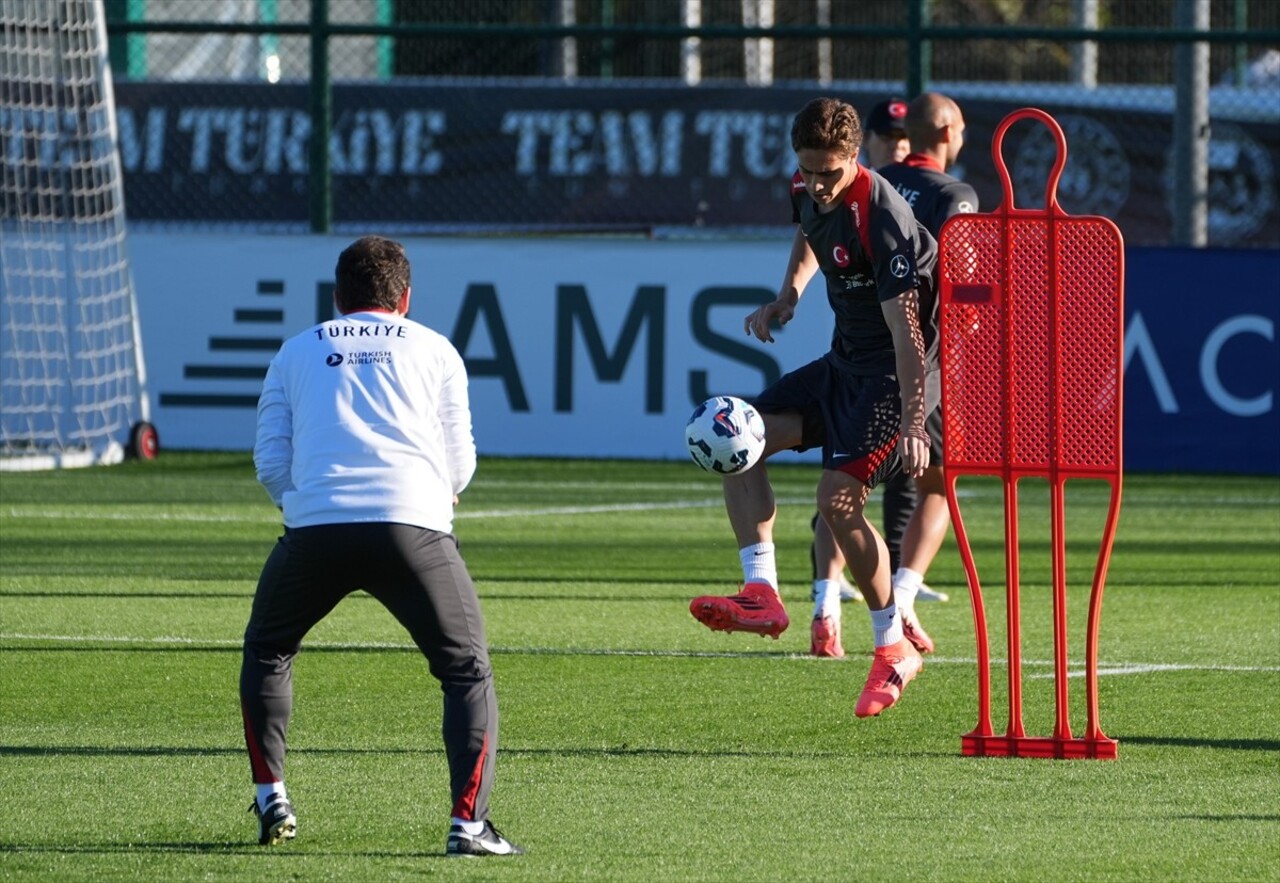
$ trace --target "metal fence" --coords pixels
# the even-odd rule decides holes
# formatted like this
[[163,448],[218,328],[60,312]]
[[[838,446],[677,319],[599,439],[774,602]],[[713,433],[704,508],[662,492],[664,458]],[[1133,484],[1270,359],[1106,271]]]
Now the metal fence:
[[[421,230],[541,230],[742,231],[786,225],[777,195],[792,162],[785,135],[790,113],[814,94],[840,94],[864,109],[879,98],[936,89],[954,96],[965,110],[970,137],[960,170],[990,208],[1000,199],[985,141],[1007,111],[1034,104],[1063,122],[1071,150],[1060,196],[1067,211],[1113,216],[1131,243],[1280,247],[1275,177],[1280,153],[1280,3],[1269,0],[328,0],[107,0],[131,220],[147,223]],[[1044,146],[1031,131],[1008,145],[1033,203]]]

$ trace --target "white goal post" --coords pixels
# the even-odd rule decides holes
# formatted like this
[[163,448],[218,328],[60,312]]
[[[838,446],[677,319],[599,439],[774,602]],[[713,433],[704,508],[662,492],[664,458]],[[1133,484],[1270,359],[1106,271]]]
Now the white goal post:
[[44,469],[118,462],[128,453],[150,460],[158,451],[158,437],[150,423],[140,331],[126,243],[124,197],[102,0],[0,0],[0,470]]

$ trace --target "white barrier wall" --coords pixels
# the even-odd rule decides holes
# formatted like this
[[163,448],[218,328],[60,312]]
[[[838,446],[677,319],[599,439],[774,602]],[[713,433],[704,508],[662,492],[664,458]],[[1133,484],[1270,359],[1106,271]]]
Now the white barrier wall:
[[[821,284],[811,286],[793,322],[768,346],[745,336],[741,322],[756,304],[774,296],[791,246],[786,236],[771,240],[662,241],[600,238],[406,238],[414,274],[412,317],[450,336],[469,363],[476,443],[488,455],[684,459],[683,426],[693,406],[709,393],[753,395],[778,376],[826,352],[832,319]],[[1275,281],[1280,275],[1280,254],[1266,250],[1126,249],[1125,462],[1130,470],[1280,474],[1280,415],[1274,397],[1280,365],[1275,329],[1280,317]],[[331,315],[333,268],[338,254],[354,237],[133,234],[130,248],[139,299],[153,420],[168,448],[250,449],[253,442],[256,401],[265,369],[281,340]]]
[[[759,303],[775,296],[791,243],[785,236],[775,241],[661,241],[617,239],[404,238],[414,272],[411,317],[451,337],[469,364],[476,441],[481,454],[655,458],[684,458],[683,427],[691,408],[708,393],[754,394],[779,375],[827,351],[832,318],[820,285],[812,286],[793,323],[768,346],[745,336],[742,319]],[[355,237],[133,234],[130,247],[141,318],[153,420],[168,448],[249,449],[253,442],[256,400],[264,371],[281,340],[331,315],[333,270],[338,253]]]

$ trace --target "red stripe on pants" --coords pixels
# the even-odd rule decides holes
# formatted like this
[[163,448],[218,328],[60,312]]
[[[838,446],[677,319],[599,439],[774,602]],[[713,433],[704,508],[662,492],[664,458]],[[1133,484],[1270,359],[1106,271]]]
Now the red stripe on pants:
[[459,796],[452,810],[453,817],[469,821],[474,820],[475,804],[476,797],[479,791],[488,752],[488,736],[486,732],[476,763],[465,787]]
[[270,784],[281,781],[268,767],[259,744],[251,728],[247,708],[242,700],[242,717],[244,725],[245,740],[250,758],[252,777],[255,784]]

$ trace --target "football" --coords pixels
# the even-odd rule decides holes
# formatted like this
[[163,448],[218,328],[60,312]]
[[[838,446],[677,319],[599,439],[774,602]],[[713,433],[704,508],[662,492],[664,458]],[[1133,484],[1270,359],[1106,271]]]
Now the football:
[[687,423],[686,438],[691,459],[706,471],[724,475],[736,474],[751,468],[761,457],[765,444],[765,433],[763,420],[755,408],[742,399],[731,396],[715,396],[701,403],[693,412]]

